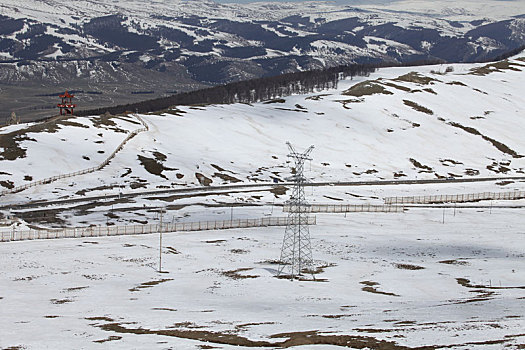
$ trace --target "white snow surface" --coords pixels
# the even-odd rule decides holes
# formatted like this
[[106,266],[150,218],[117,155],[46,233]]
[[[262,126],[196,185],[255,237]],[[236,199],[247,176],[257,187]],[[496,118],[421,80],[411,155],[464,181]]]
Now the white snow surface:
[[[249,183],[272,180],[285,181],[290,174],[285,142],[289,141],[300,150],[314,144],[313,160],[307,163],[309,180],[318,181],[335,181],[411,179],[429,179],[452,176],[458,178],[522,175],[525,168],[525,145],[522,133],[525,121],[522,77],[525,62],[516,57],[507,68],[504,62],[497,65],[469,64],[381,69],[370,76],[340,82],[338,89],[253,104],[213,105],[194,107],[182,107],[165,114],[141,115],[151,128],[130,140],[111,163],[98,172],[30,189],[8,198],[44,199],[51,191],[60,196],[69,196],[76,191],[117,184],[129,190],[139,182],[141,188],[155,189],[164,186],[200,186],[196,173],[202,174],[212,180],[212,185],[230,184],[232,180]],[[32,126],[27,129],[27,140],[19,142],[19,147],[27,150],[26,157],[13,160],[0,160],[0,181],[11,181],[15,187],[30,182],[23,177],[30,176],[34,181],[94,166],[102,161],[127,135],[106,124],[95,128],[89,118],[76,118],[75,122],[88,126],[62,125],[57,133],[31,132]],[[385,91],[371,95],[353,96],[345,95],[345,91],[365,81]],[[112,118],[125,133],[138,128],[135,118]],[[142,164],[147,157],[160,165],[161,173],[152,173]],[[429,80],[428,84],[407,81],[407,74],[412,77]],[[484,68],[485,75],[474,74],[477,68]],[[0,129],[1,134],[11,131],[11,127]],[[53,159],[53,166],[49,166],[49,159]]]
[[[268,261],[278,259],[283,228],[270,228],[164,234],[163,274],[156,272],[158,261],[158,235],[0,243],[0,308],[1,347],[18,346],[32,349],[65,347],[70,348],[153,348],[200,349],[205,345],[221,349],[254,349],[256,345],[233,346],[227,335],[276,344],[299,336],[280,333],[310,332],[314,334],[356,337],[373,349],[377,339],[408,347],[427,345],[457,349],[496,349],[506,346],[514,348],[523,343],[525,278],[522,214],[510,209],[458,210],[454,217],[448,209],[444,225],[441,220],[441,210],[415,209],[402,214],[383,214],[319,215],[317,225],[311,228],[316,265],[329,266],[316,276],[318,281],[289,281],[274,277],[276,266]],[[225,339],[209,338],[195,338],[199,333],[225,334]],[[313,348],[331,349],[342,348],[328,343]],[[290,348],[310,349],[300,342]],[[460,285],[458,278],[470,281],[465,285]]]
[[435,28],[435,19],[465,22],[465,28],[456,28],[443,22],[440,23],[447,28],[440,28],[451,35],[467,32],[470,28],[466,22],[481,19],[492,21],[502,20],[525,12],[525,8],[522,1],[470,0],[453,1],[449,0],[428,1],[424,0],[405,0],[382,4],[337,5],[328,1],[318,1],[304,2],[299,6],[294,2],[260,2],[245,4],[222,4],[204,0],[190,0],[151,1],[147,2],[139,0],[122,1],[96,0],[89,1],[73,0],[66,2],[55,0],[20,0],[15,3],[9,0],[0,0],[1,13],[16,18],[29,18],[61,27],[79,21],[87,21],[91,18],[117,13],[127,16],[131,16],[146,26],[153,26],[158,23],[163,23],[162,19],[154,19],[152,15],[186,16],[193,15],[208,18],[223,18],[235,20],[279,20],[288,16],[297,15],[315,18],[321,17],[329,21],[355,16],[360,18],[379,23],[393,22],[405,27],[416,24],[428,28]]
[[20,185],[28,182],[42,180],[60,174],[67,174],[97,166],[105,160],[126,137],[129,132],[141,127],[136,119],[131,117],[113,118],[109,124],[97,124],[98,118],[75,117],[74,120],[68,119],[55,125],[42,124],[37,126],[33,123],[0,128],[0,134],[19,133],[24,134],[24,140],[18,143],[18,148],[25,152],[25,156],[12,161],[2,160],[2,178],[16,185]]
[[[292,281],[275,278],[284,228],[280,227],[163,234],[163,273],[158,272],[159,235],[43,240],[0,243],[0,348],[98,348],[251,349],[264,345],[269,348],[332,349],[347,347],[408,349],[421,346],[457,349],[519,349],[525,341],[525,250],[522,200],[472,203],[446,208],[407,208],[404,213],[317,214],[317,225],[310,227],[315,265],[323,269],[316,274],[317,281]],[[46,207],[57,212],[57,222],[39,226],[75,226],[159,222],[156,208],[167,205],[166,223],[284,215],[280,207],[290,194],[269,191],[273,178],[283,182],[290,174],[285,141],[290,141],[301,151],[314,143],[313,160],[306,163],[305,174],[311,181],[410,180],[443,177],[469,178],[492,177],[494,182],[307,187],[307,200],[313,203],[381,204],[385,196],[473,193],[491,191],[525,190],[524,180],[498,181],[498,176],[522,177],[525,166],[523,71],[525,64],[522,53],[507,62],[382,69],[371,75],[341,82],[337,89],[279,99],[265,103],[181,107],[162,114],[141,115],[150,128],[131,139],[106,167],[94,173],[66,179],[0,197],[2,206],[12,205],[12,216],[32,209],[16,209],[15,204],[158,189],[199,187],[197,172],[212,180],[212,185],[228,185],[234,177],[240,184],[261,183],[269,187],[177,195],[147,196],[77,204],[62,203]],[[26,150],[26,157],[0,161],[0,181],[21,185],[28,174],[35,180],[92,166],[103,160],[133,130],[142,127],[133,116],[103,119],[99,117],[73,118],[58,123],[58,129],[37,124],[2,127],[0,134],[17,133],[17,144]],[[359,96],[344,94],[366,83],[374,91],[391,92]],[[0,230],[18,230],[36,225],[22,220]]]

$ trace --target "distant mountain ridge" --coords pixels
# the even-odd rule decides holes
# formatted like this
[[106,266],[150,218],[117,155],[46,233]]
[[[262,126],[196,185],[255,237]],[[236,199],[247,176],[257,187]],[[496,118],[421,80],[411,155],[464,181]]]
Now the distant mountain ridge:
[[[321,2],[287,3],[221,4],[206,0],[154,2],[128,1],[116,5],[108,0],[59,2],[55,0],[22,0],[14,4],[7,0],[0,0],[0,78],[3,84],[12,84],[29,89],[53,86],[85,91],[83,105],[92,107],[104,104],[137,101],[136,91],[152,91],[153,97],[236,81],[351,63],[390,62],[407,62],[430,59],[452,62],[468,62],[489,59],[525,44],[525,18],[516,13],[488,18],[486,13],[475,14],[459,7],[438,11],[438,7],[421,10],[404,10],[402,1],[399,9],[381,5],[352,7]],[[32,108],[41,114],[51,112],[46,101],[42,100],[19,108],[26,113]]]

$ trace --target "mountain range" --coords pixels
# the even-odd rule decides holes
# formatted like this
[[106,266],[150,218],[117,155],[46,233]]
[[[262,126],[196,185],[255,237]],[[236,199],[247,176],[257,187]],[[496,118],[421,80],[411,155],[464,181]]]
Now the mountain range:
[[13,110],[25,120],[56,114],[56,95],[67,88],[75,93],[81,107],[97,107],[141,100],[242,80],[353,63],[405,63],[417,61],[466,62],[489,60],[525,44],[525,8],[517,1],[436,1],[430,2],[409,0],[391,3],[351,6],[327,2],[223,4],[208,0],[135,1],[117,2],[102,0],[61,2],[54,0],[20,0],[15,4],[7,0],[0,0],[0,102],[4,107],[0,118],[7,118]]

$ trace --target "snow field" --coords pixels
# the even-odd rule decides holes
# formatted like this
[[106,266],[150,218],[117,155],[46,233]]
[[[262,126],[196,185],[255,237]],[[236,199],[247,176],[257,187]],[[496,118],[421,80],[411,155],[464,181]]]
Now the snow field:
[[[295,342],[291,348],[335,348],[342,336],[365,342],[370,349],[379,341],[390,342],[390,346],[441,346],[456,349],[522,347],[525,312],[525,274],[522,207],[525,200],[471,203],[455,208],[409,208],[404,214],[384,213],[317,214],[318,224],[310,228],[316,264],[321,270],[314,281],[292,281],[275,278],[284,228],[269,228],[164,234],[163,273],[157,272],[158,235],[0,243],[0,347],[79,348],[114,347],[201,349],[210,346],[226,349],[252,348],[257,340],[278,348],[287,340]],[[510,59],[514,69],[504,68],[486,75],[475,75],[471,70],[485,65],[455,65],[382,69],[367,78],[343,81],[337,89],[265,103],[182,107],[161,115],[142,115],[151,129],[134,137],[107,167],[93,174],[62,180],[0,198],[5,206],[29,201],[134,192],[138,190],[201,186],[202,176],[214,185],[282,181],[290,175],[285,142],[290,141],[300,150],[314,144],[313,162],[306,164],[306,176],[312,181],[352,181],[406,179],[433,179],[437,177],[495,177],[492,182],[381,186],[331,186],[306,188],[307,198],[313,203],[338,204],[382,203],[385,196],[472,193],[491,191],[525,190],[522,178],[503,182],[496,177],[523,175],[525,168],[525,146],[523,139],[523,60]],[[123,200],[93,198],[92,203],[54,205],[57,219],[46,226],[124,224],[136,221],[157,222],[159,207],[170,206],[164,220],[179,222],[283,215],[280,206],[290,193],[277,194],[264,188],[239,191],[221,191],[208,195],[145,195]],[[74,124],[62,124],[57,132],[34,131],[30,125],[1,128],[0,133],[17,132],[31,139],[19,142],[28,157],[1,161],[0,179],[22,184],[27,174],[38,179],[98,165],[131,131],[141,126],[126,118],[111,118],[116,125],[96,124],[96,118],[74,118]],[[350,96],[345,92],[367,79],[388,92]],[[399,78],[414,71],[421,77],[434,79],[427,84]]]
[[[367,213],[318,215],[318,225],[311,227],[312,242],[317,266],[328,265],[317,277],[321,282],[281,280],[274,277],[276,266],[268,262],[279,258],[283,228],[271,228],[164,234],[163,274],[156,272],[158,260],[158,239],[157,235],[3,243],[0,247],[0,301],[2,312],[0,328],[7,331],[0,339],[0,346],[52,347],[60,343],[79,348],[103,346],[93,342],[113,336],[123,337],[110,342],[112,347],[149,346],[164,342],[167,347],[198,349],[204,343],[179,337],[112,332],[99,329],[103,324],[116,323],[125,328],[195,330],[236,334],[250,340],[277,341],[269,335],[287,332],[318,331],[324,334],[368,336],[410,346],[460,344],[455,348],[468,348],[467,343],[500,340],[506,345],[519,344],[524,323],[523,289],[510,289],[525,286],[521,219],[513,209],[457,209],[455,217],[448,208],[443,225],[441,209],[410,209],[406,214],[375,214]],[[461,285],[458,279],[467,279],[472,287]],[[209,343],[228,350],[228,345]]]
[[[107,158],[126,137],[128,133],[140,127],[132,117],[112,118],[109,124],[98,124],[101,118],[74,117],[76,118],[58,121],[56,125],[40,126],[34,123],[26,124],[26,130],[18,126],[14,127],[2,128],[2,134],[15,133],[11,138],[26,137],[23,141],[18,142],[16,148],[23,150],[25,154],[15,160],[1,159],[3,171],[0,175],[0,179],[11,181],[16,186],[62,174],[70,173],[99,165]],[[76,180],[69,178],[62,181],[68,184]],[[53,160],[51,165],[49,159]],[[31,180],[26,179],[28,175]]]
[[[112,162],[100,172],[75,178],[73,182],[63,180],[10,197],[44,198],[49,191],[61,196],[70,196],[73,191],[87,190],[94,195],[100,186],[120,186],[124,192],[137,188],[153,189],[165,186],[199,186],[198,173],[211,180],[213,185],[232,183],[225,176],[241,182],[271,181],[276,178],[284,181],[290,174],[285,142],[290,140],[299,150],[314,143],[313,161],[306,164],[307,176],[314,181],[344,181],[394,179],[398,175],[400,180],[443,177],[510,176],[523,174],[525,170],[524,146],[521,132],[524,116],[521,107],[525,102],[521,94],[521,71],[503,70],[482,76],[473,75],[471,70],[484,65],[457,65],[381,69],[369,77],[342,81],[338,89],[313,94],[287,97],[284,102],[183,107],[164,115],[143,115],[151,130],[132,139]],[[55,154],[58,164],[65,163],[76,170],[79,165],[73,159],[84,161],[73,147],[65,149],[53,143],[45,147],[25,140],[22,145],[28,148],[28,158],[5,163],[7,167],[17,169],[17,176],[11,177],[17,185],[23,177],[19,172],[31,163],[31,169],[41,174],[55,175],[58,170],[48,166],[42,154]],[[387,89],[391,94],[364,95],[358,98],[342,94],[366,79]],[[435,79],[426,85],[397,79],[413,72],[424,78]],[[160,173],[153,173],[143,165],[140,156],[152,159],[160,169]],[[432,110],[431,115],[407,106],[405,101]],[[67,140],[79,139],[71,128],[64,128]],[[44,141],[57,135],[37,135]],[[96,158],[98,147],[86,155]],[[113,138],[103,137],[108,146]],[[510,60],[519,68],[520,60]],[[451,66],[454,72],[443,73]],[[498,143],[511,151],[499,148]]]

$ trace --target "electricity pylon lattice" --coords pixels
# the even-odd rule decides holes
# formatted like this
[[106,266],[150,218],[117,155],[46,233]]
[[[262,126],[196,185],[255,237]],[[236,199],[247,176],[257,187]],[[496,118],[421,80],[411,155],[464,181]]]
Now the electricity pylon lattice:
[[287,155],[294,160],[295,166],[295,172],[291,179],[294,183],[292,194],[287,204],[289,208],[288,221],[285,231],[281,252],[280,263],[278,271],[278,276],[283,275],[288,276],[292,279],[302,274],[303,270],[313,274],[313,262],[308,221],[308,204],[305,199],[304,185],[307,181],[303,174],[305,161],[310,160],[309,155],[314,148],[313,144],[302,153],[298,153],[288,141],[287,143],[290,153]]

